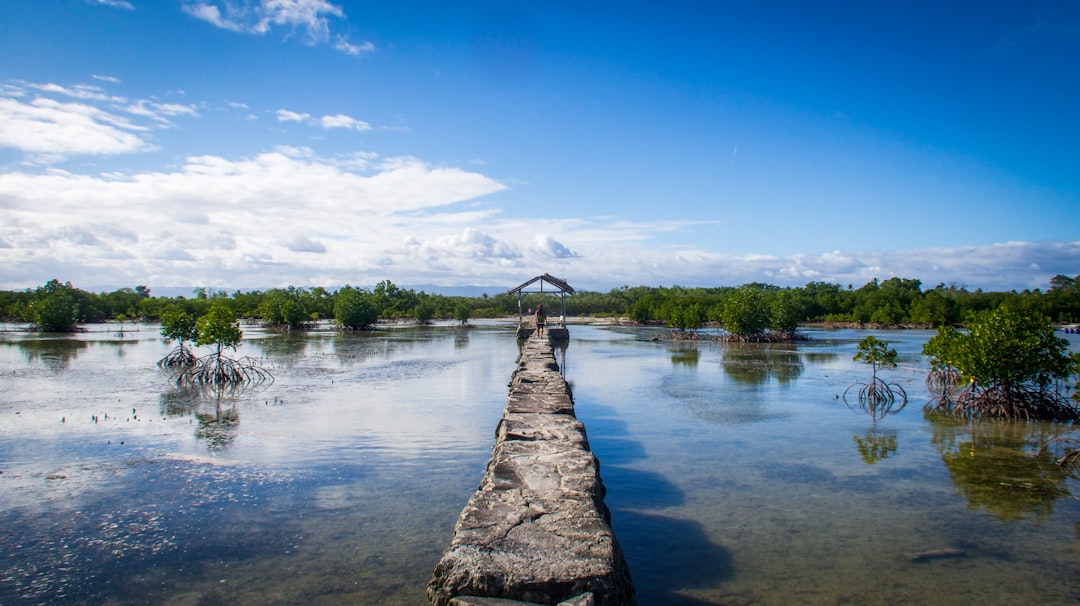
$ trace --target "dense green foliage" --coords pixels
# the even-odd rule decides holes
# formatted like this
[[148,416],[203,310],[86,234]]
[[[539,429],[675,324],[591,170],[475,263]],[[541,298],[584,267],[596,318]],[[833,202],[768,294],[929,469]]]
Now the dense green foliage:
[[57,286],[54,280],[41,289],[45,291],[42,296],[34,301],[30,308],[30,312],[33,323],[41,330],[51,332],[65,332],[73,329],[79,317],[79,308],[73,293],[70,284]]
[[234,314],[224,302],[218,302],[211,306],[208,312],[197,319],[196,324],[196,344],[201,346],[208,345],[214,345],[219,355],[223,349],[236,349],[242,338],[242,332]]
[[931,375],[950,371],[962,388],[953,399],[947,392],[937,403],[936,410],[964,417],[1036,418],[1072,420],[1080,418],[1077,409],[1054,388],[1080,370],[1077,358],[1068,352],[1068,342],[1056,336],[1047,319],[1039,313],[1019,310],[1007,304],[994,309],[971,313],[966,322],[966,332],[945,326],[923,347],[923,353],[931,357]]
[[770,317],[768,301],[763,290],[751,285],[747,285],[739,288],[724,300],[720,316],[720,320],[726,330],[730,333],[737,336],[750,336],[763,334],[768,327]]
[[[1037,313],[1056,322],[1080,322],[1080,277],[1054,276],[1047,291],[986,292],[941,284],[925,291],[918,280],[891,278],[880,282],[875,279],[858,288],[814,281],[803,287],[785,288],[761,284],[704,288],[625,286],[606,292],[581,291],[565,298],[566,314],[623,317],[642,323],[661,324],[691,330],[707,324],[724,325],[731,332],[750,334],[765,330],[781,333],[793,332],[799,322],[829,322],[941,326],[958,324],[966,314],[996,308],[1005,302],[1023,312]],[[206,314],[212,302],[227,305],[237,317],[261,320],[275,326],[303,328],[321,320],[336,320],[340,325],[355,328],[369,326],[381,319],[413,318],[422,321],[439,318],[461,320],[463,314],[470,318],[518,315],[518,297],[505,293],[475,297],[453,297],[402,288],[385,279],[370,290],[347,286],[333,292],[321,287],[229,292],[198,288],[191,297],[154,297],[146,287],[126,288],[107,293],[91,293],[54,280],[33,290],[0,292],[0,318],[9,321],[24,321],[63,330],[77,323],[102,322],[122,314],[131,319],[159,320],[166,309],[178,309],[196,317]],[[561,312],[561,304],[546,294],[528,294],[522,302],[522,309],[535,308],[539,302]]]
[[340,326],[351,329],[361,329],[374,324],[378,320],[379,312],[375,305],[373,295],[347,285],[336,293],[335,302],[333,307],[334,317]]

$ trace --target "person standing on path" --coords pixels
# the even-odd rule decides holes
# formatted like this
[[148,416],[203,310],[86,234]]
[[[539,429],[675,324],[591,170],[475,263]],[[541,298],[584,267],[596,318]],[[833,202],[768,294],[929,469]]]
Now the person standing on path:
[[537,336],[543,338],[543,332],[546,322],[546,315],[543,309],[543,305],[542,304],[537,307],[535,314],[535,323]]

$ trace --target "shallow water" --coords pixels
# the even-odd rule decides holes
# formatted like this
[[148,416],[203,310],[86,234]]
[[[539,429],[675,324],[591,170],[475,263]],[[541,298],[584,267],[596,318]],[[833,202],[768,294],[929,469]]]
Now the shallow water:
[[[248,326],[240,353],[261,358],[277,378],[271,385],[218,399],[176,388],[154,362],[170,349],[148,324],[119,340],[110,326],[71,336],[0,332],[0,588],[0,603],[307,604],[423,604],[425,586],[461,509],[483,475],[517,350],[511,327],[487,323],[465,332],[448,328],[396,328],[371,334],[268,334]],[[625,549],[641,604],[720,604],[1073,603],[1080,599],[1080,487],[1033,453],[1047,438],[1077,436],[1071,429],[1041,424],[952,424],[929,421],[922,413],[926,367],[919,350],[931,332],[874,332],[900,350],[899,368],[882,373],[912,396],[906,409],[877,420],[837,398],[849,384],[868,379],[869,368],[850,359],[865,331],[813,331],[811,341],[794,345],[729,346],[655,342],[656,330],[574,326],[561,362],[600,464],[616,534]]]

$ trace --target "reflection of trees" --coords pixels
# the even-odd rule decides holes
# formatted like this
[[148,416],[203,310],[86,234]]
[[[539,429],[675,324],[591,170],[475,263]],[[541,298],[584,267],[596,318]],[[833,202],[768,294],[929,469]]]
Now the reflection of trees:
[[800,354],[787,344],[749,343],[732,343],[724,344],[721,365],[726,375],[737,383],[758,384],[774,378],[783,385],[798,378],[804,370],[804,365]]
[[1070,495],[1065,485],[1066,473],[1056,463],[1055,456],[1041,446],[1068,431],[1067,427],[1049,423],[993,422],[961,424],[933,418],[933,442],[939,451],[955,485],[967,499],[970,508],[985,507],[990,514],[1005,520],[1018,520],[1030,515],[1041,518],[1052,513],[1052,505],[1055,500]]
[[88,347],[88,342],[83,340],[63,338],[56,339],[26,339],[18,342],[18,346],[30,364],[39,361],[50,370],[54,372],[66,371],[70,366],[71,361],[77,357],[80,351]]
[[872,465],[896,452],[898,448],[897,434],[895,430],[879,431],[874,428],[864,436],[853,436],[858,452],[865,463]]
[[672,364],[678,366],[680,365],[689,367],[693,367],[697,366],[700,358],[700,352],[696,344],[680,344],[670,351]]
[[321,337],[299,331],[295,332],[291,331],[243,342],[247,345],[252,347],[260,352],[260,356],[281,363],[287,363],[303,356],[312,340],[318,339]]
[[236,408],[235,394],[238,390],[201,388],[197,386],[181,386],[159,395],[159,403],[162,414],[172,417],[194,415],[198,425],[195,430],[196,438],[206,441],[209,450],[219,450],[229,447],[235,438],[235,433],[240,421],[239,412]]
[[457,330],[454,335],[454,346],[455,350],[462,350],[468,347],[469,343],[469,332],[466,330]]
[[198,423],[195,434],[197,438],[205,440],[210,450],[221,450],[231,445],[235,438],[235,432],[239,424],[239,413],[235,406],[235,401],[227,410],[223,410],[220,399],[214,403],[213,412],[195,412]]

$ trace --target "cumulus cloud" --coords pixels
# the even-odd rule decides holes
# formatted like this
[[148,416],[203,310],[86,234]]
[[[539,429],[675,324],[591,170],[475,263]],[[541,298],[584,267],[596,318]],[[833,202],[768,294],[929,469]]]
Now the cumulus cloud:
[[[200,0],[183,4],[183,10],[192,16],[222,29],[240,33],[263,35],[275,28],[285,28],[290,36],[296,32],[301,32],[305,43],[312,46],[330,42],[330,19],[345,19],[346,15],[340,7],[325,0],[230,0],[214,1]],[[332,45],[336,50],[354,56],[375,50],[374,44],[367,42],[357,44],[351,43],[345,34],[337,34]]]
[[[449,222],[437,209],[500,191],[506,187],[483,175],[454,168],[434,167],[415,159],[397,159],[385,164],[372,163],[358,171],[342,167],[350,163],[303,154],[267,153],[237,161],[217,156],[191,156],[177,171],[91,176],[59,170],[0,173],[0,239],[11,246],[0,251],[0,287],[24,280],[26,271],[44,267],[44,260],[64,264],[83,281],[110,271],[102,260],[124,254],[136,257],[123,270],[157,276],[168,284],[219,281],[220,285],[306,283],[315,275],[339,276],[342,282],[363,283],[352,275],[358,264],[375,266],[387,250],[399,255],[407,230],[419,228],[438,251],[455,250],[455,254],[507,254],[499,243],[478,233],[439,239]],[[197,259],[203,278],[194,277],[190,265],[170,264],[170,260],[187,263]],[[483,214],[471,209],[459,221],[470,221]],[[117,281],[101,277],[104,284]]]
[[546,234],[537,234],[535,237],[535,244],[536,248],[542,255],[562,259],[574,258],[579,256],[564,245]]

